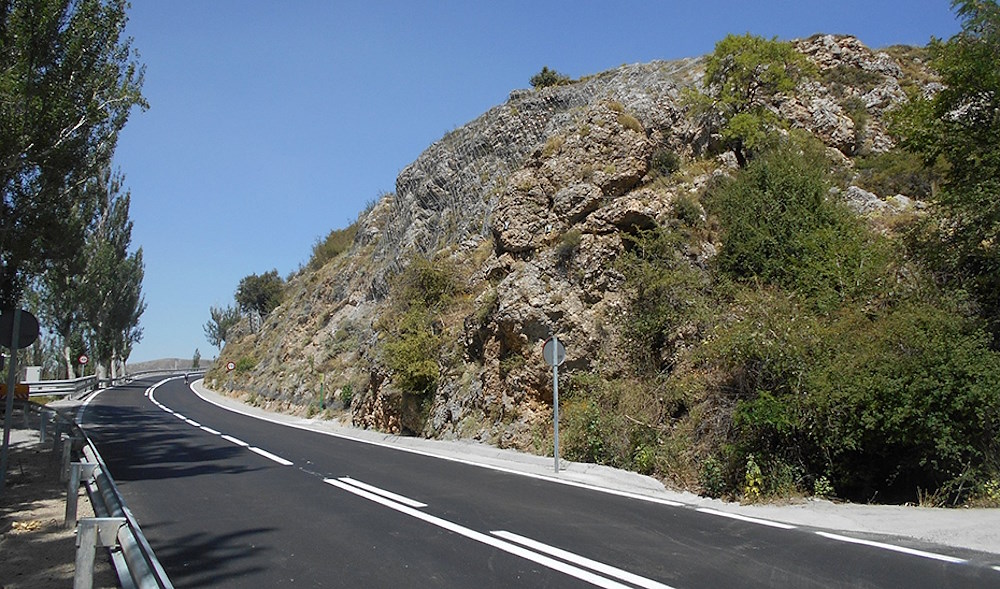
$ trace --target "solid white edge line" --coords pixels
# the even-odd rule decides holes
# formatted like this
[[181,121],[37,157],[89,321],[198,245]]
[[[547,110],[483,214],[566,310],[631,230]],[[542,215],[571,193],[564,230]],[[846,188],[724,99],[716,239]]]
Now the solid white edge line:
[[966,564],[968,560],[946,555],[874,541],[855,538],[826,532],[816,531],[817,535],[833,540],[883,549],[914,556],[937,560],[954,564]]
[[649,589],[674,589],[669,586],[616,567],[587,558],[568,551],[544,544],[535,540],[506,531],[491,531],[492,534],[502,538],[522,545],[533,550],[544,553],[580,566],[588,568],[604,575],[610,576],[635,585]]
[[257,447],[249,446],[248,449],[253,452],[264,457],[284,466],[290,466],[294,463],[281,457],[271,453],[267,451]]
[[751,517],[733,513],[715,510],[708,508],[697,508],[697,511],[702,513],[720,516],[745,522],[758,524],[771,527],[787,530],[796,529],[796,526],[779,522]]
[[324,479],[325,483],[335,486],[356,495],[467,538],[498,549],[605,589],[633,589],[625,585],[544,555],[539,554],[492,536],[479,532],[401,504],[335,479]]
[[220,436],[223,439],[239,446],[249,448],[250,444],[244,441],[234,437],[224,434]]
[[684,503],[632,492],[595,486],[590,484],[558,478],[557,476],[526,472],[510,468],[435,453],[356,437],[346,434],[322,430],[298,424],[282,421],[224,405],[201,394],[192,385],[191,389],[199,398],[220,408],[231,412],[275,424],[338,438],[409,453],[492,470],[497,472],[501,472],[599,492],[607,494],[675,507],[686,507]]
[[426,508],[427,504],[420,502],[398,494],[376,487],[346,476],[338,479],[342,482],[376,494],[414,508]]

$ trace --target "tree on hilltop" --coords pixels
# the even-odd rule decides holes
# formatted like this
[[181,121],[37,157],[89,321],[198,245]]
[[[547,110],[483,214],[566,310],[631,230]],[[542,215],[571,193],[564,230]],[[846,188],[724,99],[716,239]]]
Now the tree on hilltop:
[[531,86],[536,89],[553,86],[568,84],[571,81],[569,77],[554,70],[550,70],[547,66],[543,66],[542,70],[538,73],[531,77],[530,82]]
[[265,317],[281,303],[284,287],[284,283],[276,269],[260,275],[252,274],[245,277],[241,280],[235,295],[236,302],[242,311],[260,319]]
[[210,309],[210,320],[204,325],[204,329],[206,337],[210,343],[221,351],[226,341],[229,341],[229,332],[238,322],[241,316],[238,308],[228,306],[225,308],[212,306]]

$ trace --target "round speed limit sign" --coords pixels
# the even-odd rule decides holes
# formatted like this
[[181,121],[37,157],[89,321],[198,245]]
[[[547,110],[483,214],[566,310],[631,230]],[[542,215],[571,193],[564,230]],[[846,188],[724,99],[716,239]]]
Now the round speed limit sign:
[[82,354],[84,355],[79,356],[78,360],[79,364],[84,365],[85,365],[89,362],[89,358],[86,354]]
[[227,371],[233,371],[235,368],[235,363],[230,361],[226,364]]

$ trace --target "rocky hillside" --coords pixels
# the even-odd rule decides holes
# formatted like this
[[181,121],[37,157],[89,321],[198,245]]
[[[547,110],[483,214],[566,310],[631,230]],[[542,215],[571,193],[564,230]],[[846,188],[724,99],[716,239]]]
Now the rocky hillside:
[[[512,92],[508,101],[442,138],[399,174],[395,189],[359,217],[354,246],[317,269],[303,271],[289,282],[284,301],[253,334],[246,329],[228,342],[215,367],[234,361],[238,369],[228,374],[217,368],[207,376],[209,384],[259,403],[312,414],[345,410],[356,426],[430,437],[469,437],[506,447],[551,453],[551,373],[541,359],[542,342],[556,331],[569,352],[562,374],[579,388],[589,374],[611,379],[630,375],[630,342],[624,322],[635,297],[618,262],[643,231],[670,225],[683,216],[707,218],[698,196],[719,177],[736,173],[735,157],[720,148],[719,137],[687,108],[686,89],[700,87],[706,60],[687,59],[624,66],[564,85]],[[819,138],[843,169],[841,192],[860,213],[910,210],[920,195],[879,194],[858,185],[853,158],[885,152],[894,146],[886,130],[885,112],[906,99],[906,88],[934,91],[934,82],[913,48],[872,51],[853,37],[827,35],[794,42],[819,73],[770,105],[790,130],[801,129]],[[624,416],[659,429],[691,412],[692,404],[670,405],[654,394]],[[719,249],[718,234],[708,227],[683,244],[683,254],[693,269],[707,269]],[[676,366],[704,334],[681,324],[670,336],[658,366]],[[677,484],[697,487],[695,467],[676,464],[654,470]],[[694,456],[696,450],[679,450],[676,455]]]

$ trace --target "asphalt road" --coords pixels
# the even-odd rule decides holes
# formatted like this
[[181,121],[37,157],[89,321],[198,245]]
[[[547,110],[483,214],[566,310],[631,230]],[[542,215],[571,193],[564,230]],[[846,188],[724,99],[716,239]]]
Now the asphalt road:
[[684,506],[639,500],[292,428],[227,411],[202,400],[177,379],[165,382],[148,395],[149,381],[103,392],[88,405],[83,424],[99,448],[129,506],[175,587],[505,587],[630,587],[692,589],[731,587],[876,587],[939,588],[1000,587],[1000,570],[972,561],[882,549],[823,536],[811,531],[721,517]]

